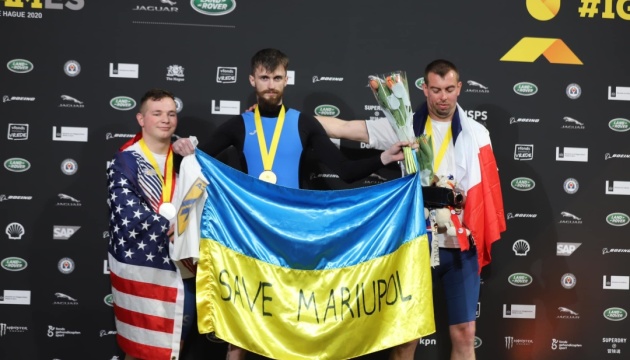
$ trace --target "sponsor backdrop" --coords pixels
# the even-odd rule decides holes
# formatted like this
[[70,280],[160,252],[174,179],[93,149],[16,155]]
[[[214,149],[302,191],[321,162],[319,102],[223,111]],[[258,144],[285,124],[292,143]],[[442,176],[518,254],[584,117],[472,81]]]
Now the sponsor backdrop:
[[[123,359],[116,345],[107,261],[106,164],[118,147],[137,131],[137,102],[147,89],[158,86],[173,91],[179,100],[180,135],[208,136],[219,124],[255,103],[248,80],[250,56],[263,47],[278,47],[291,57],[291,78],[285,94],[286,103],[307,113],[338,116],[344,119],[373,119],[382,115],[367,85],[367,75],[394,70],[406,70],[414,108],[425,99],[419,87],[425,64],[436,58],[447,58],[459,65],[463,86],[459,102],[470,116],[490,129],[502,181],[508,230],[493,248],[493,263],[484,270],[477,322],[477,357],[483,359],[628,359],[630,248],[628,236],[630,181],[630,80],[627,35],[630,28],[630,0],[427,1],[340,1],[146,0],[110,1],[82,0],[7,0],[0,2],[0,26],[4,35],[0,63],[0,109],[4,134],[0,139],[0,222],[0,359]],[[398,168],[389,168],[354,184],[342,184],[333,173],[313,162],[303,173],[305,186],[318,189],[373,185],[397,176]],[[416,359],[447,359],[450,346],[440,289],[436,289],[437,333],[421,341]],[[222,359],[226,346],[208,341],[204,336],[192,336],[181,359]],[[372,155],[366,144],[341,141],[341,148],[349,157]],[[387,359],[385,351],[364,358]],[[228,152],[222,160],[229,162],[235,157]]]

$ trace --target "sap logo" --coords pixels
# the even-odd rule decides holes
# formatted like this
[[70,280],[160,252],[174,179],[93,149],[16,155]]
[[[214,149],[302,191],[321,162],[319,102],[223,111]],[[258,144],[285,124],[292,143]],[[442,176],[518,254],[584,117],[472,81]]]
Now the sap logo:
[[80,226],[59,226],[55,225],[53,229],[53,239],[64,240],[66,240],[73,236],[80,228]]
[[478,121],[479,120],[487,120],[488,116],[487,115],[487,111],[473,110],[467,110],[466,113],[468,117]]
[[574,243],[558,242],[557,244],[557,248],[556,255],[559,256],[569,256],[576,250],[581,246],[581,243]]

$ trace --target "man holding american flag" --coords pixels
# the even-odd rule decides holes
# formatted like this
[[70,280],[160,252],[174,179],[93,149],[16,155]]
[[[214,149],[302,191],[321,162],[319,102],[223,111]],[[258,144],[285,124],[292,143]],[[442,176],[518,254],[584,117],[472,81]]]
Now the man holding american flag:
[[194,280],[194,267],[186,261],[176,263],[170,259],[169,252],[173,231],[172,223],[176,214],[173,197],[177,176],[173,166],[173,155],[171,140],[177,125],[177,115],[174,97],[170,92],[159,89],[151,89],[140,100],[140,108],[136,118],[142,130],[133,138],[125,143],[115,155],[107,172],[110,215],[109,263],[118,343],[126,355],[125,359],[178,360],[181,344],[180,340],[185,338],[195,319]]

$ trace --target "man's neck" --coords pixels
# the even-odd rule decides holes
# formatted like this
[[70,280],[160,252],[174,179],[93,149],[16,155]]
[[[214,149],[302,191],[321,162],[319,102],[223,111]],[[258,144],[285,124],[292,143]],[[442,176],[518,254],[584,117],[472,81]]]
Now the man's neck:
[[259,102],[258,107],[261,116],[264,117],[276,117],[279,115],[282,105],[282,103],[275,105],[262,104],[262,106]]
[[170,146],[170,139],[164,139],[166,140],[158,139],[153,139],[149,137],[144,137],[144,134],[143,137],[144,141],[147,146],[148,149],[153,153],[161,155],[165,155],[168,153]]
[[446,123],[447,122],[451,122],[454,114],[451,114],[450,116],[443,118],[445,117],[440,117],[435,114],[429,113],[429,117],[433,120],[438,122],[442,122]]

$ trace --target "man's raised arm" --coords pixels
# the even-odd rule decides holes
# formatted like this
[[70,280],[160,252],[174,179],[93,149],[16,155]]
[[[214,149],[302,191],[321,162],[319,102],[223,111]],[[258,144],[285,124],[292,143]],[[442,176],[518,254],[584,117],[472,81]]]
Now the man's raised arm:
[[314,116],[322,125],[330,138],[353,140],[367,143],[369,142],[369,138],[365,120],[344,120],[332,117],[318,116]]

